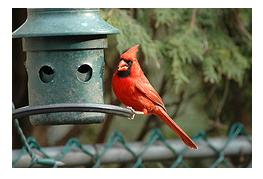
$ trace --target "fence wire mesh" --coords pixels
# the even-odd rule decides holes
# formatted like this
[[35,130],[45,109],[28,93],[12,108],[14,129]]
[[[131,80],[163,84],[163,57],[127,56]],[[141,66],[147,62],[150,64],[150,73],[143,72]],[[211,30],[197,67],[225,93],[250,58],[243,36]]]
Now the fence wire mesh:
[[[174,140],[167,140],[159,129],[157,128],[150,131],[148,138],[144,142],[140,142],[136,144],[128,143],[122,133],[116,131],[109,137],[107,142],[103,145],[84,145],[76,138],[71,138],[63,147],[47,149],[40,146],[36,140],[32,137],[27,138],[25,146],[20,150],[13,151],[13,167],[58,167],[62,166],[69,167],[68,163],[71,161],[71,165],[97,168],[98,167],[109,167],[104,163],[116,163],[119,165],[110,165],[110,167],[136,167],[134,168],[153,167],[197,167],[191,159],[192,156],[198,162],[200,157],[194,155],[195,151],[192,151],[178,141],[174,143]],[[210,153],[213,157],[209,161],[204,167],[234,167],[226,155],[230,152],[228,148],[234,148],[237,150],[229,149],[234,151],[234,155],[240,157],[248,156],[250,164],[245,167],[251,167],[252,145],[251,136],[246,133],[243,124],[239,123],[235,123],[231,127],[226,138],[224,138],[219,146],[210,138],[208,138],[207,133],[202,131],[192,138],[199,144],[199,150],[203,151],[204,156]],[[247,149],[242,148],[237,142],[240,139],[242,139]],[[147,161],[151,161],[153,158],[158,159],[155,163],[155,165],[149,165]],[[161,163],[161,158],[165,159]],[[200,153],[197,152],[196,155]]]

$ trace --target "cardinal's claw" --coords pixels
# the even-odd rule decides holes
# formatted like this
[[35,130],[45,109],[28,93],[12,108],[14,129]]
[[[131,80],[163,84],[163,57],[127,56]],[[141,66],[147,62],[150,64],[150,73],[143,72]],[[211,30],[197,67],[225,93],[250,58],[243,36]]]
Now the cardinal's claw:
[[135,116],[135,114],[131,114],[133,115],[130,117],[128,117],[129,120],[133,120]]
[[132,120],[133,120],[135,116],[135,114],[144,114],[144,113],[140,111],[136,111],[131,107],[127,106],[127,108],[131,110],[133,114],[132,115],[132,116],[127,119]]

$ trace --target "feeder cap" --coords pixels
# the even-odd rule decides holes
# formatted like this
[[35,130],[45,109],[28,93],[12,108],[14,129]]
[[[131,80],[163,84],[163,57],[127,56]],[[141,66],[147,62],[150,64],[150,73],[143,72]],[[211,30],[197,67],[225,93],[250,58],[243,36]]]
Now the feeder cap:
[[46,8],[44,9],[27,9],[28,15],[27,19],[23,25],[19,27],[16,31],[13,32],[13,38],[39,37],[54,36],[64,36],[87,35],[106,35],[115,34],[119,33],[119,30],[115,28],[103,20],[100,16],[98,9],[85,9],[81,8],[77,9],[59,8],[54,8],[52,9]]

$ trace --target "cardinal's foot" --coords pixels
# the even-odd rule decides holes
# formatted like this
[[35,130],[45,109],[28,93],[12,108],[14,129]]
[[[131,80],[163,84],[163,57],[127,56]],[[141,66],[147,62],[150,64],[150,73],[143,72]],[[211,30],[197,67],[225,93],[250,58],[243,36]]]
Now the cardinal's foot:
[[127,108],[131,110],[133,114],[132,115],[132,116],[127,119],[132,120],[133,120],[136,114],[144,114],[144,113],[140,111],[136,111],[131,107],[127,106]]

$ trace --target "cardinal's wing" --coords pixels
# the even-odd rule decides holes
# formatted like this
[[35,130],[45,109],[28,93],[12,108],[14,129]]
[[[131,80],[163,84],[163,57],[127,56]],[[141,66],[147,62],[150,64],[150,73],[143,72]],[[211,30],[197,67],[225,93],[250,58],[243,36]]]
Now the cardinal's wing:
[[140,92],[150,100],[154,103],[160,106],[166,111],[164,104],[160,96],[159,95],[149,82],[148,80],[145,76],[141,78],[136,82],[135,86],[136,88],[139,92]]

